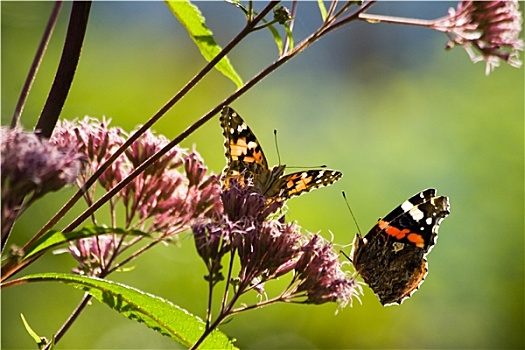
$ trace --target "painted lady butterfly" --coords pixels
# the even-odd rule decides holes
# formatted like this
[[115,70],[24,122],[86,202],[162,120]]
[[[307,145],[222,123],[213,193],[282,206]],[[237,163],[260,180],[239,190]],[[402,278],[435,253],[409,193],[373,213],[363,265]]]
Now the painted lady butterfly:
[[316,188],[330,185],[342,177],[342,173],[338,171],[320,169],[316,170],[310,170],[284,175],[285,165],[279,165],[269,168],[267,160],[257,139],[251,130],[241,117],[231,108],[225,106],[221,112],[220,120],[225,138],[225,145],[227,164],[222,174],[222,183],[223,189],[228,189],[230,179],[236,179],[238,183],[244,185],[251,184],[257,192],[265,196],[269,202],[282,202],[293,196],[297,196]]

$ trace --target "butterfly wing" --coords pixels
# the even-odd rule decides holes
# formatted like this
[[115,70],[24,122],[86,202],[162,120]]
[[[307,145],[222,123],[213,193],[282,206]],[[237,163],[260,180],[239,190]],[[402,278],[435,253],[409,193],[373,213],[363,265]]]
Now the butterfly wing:
[[220,118],[221,125],[225,139],[225,155],[227,159],[227,164],[222,174],[222,184],[223,188],[228,188],[230,179],[236,179],[237,182],[244,185],[251,181],[255,186],[255,182],[264,179],[269,178],[271,173],[268,167],[268,163],[260,145],[255,135],[242,118],[231,107],[225,106],[222,111]]
[[255,163],[265,169],[268,169],[268,163],[260,145],[255,135],[242,118],[230,107],[223,108],[220,118],[221,125],[225,139],[225,153],[229,165],[236,162],[238,167],[247,167],[251,164]]
[[426,256],[436,242],[438,229],[441,222],[450,212],[448,197],[436,196],[435,189],[427,189],[413,196],[397,207],[382,219],[362,238],[358,233],[354,241],[351,259],[355,269],[378,297],[383,305],[400,304],[417,290],[423,281],[428,271]]
[[270,201],[284,201],[293,196],[299,195],[316,188],[332,184],[342,176],[341,172],[329,170],[308,170],[287,175],[283,175],[285,169],[285,165],[279,165],[269,168],[267,160],[257,139],[244,120],[231,107],[225,106],[221,112],[220,120],[225,140],[225,152],[228,163],[223,171],[222,178],[223,189],[228,188],[230,179],[236,179],[238,183],[245,185],[251,183],[259,193],[263,195]]
[[415,195],[404,202],[377,223],[377,226],[390,237],[392,237],[397,241],[414,245],[425,250],[425,254],[429,252],[436,243],[438,229],[441,222],[450,212],[448,197],[442,196],[436,196],[436,189],[427,189]]
[[342,177],[342,173],[338,171],[322,169],[317,170],[308,170],[281,176],[267,192],[267,197],[279,197],[279,200],[286,200],[291,197],[300,195],[316,188],[331,185]]

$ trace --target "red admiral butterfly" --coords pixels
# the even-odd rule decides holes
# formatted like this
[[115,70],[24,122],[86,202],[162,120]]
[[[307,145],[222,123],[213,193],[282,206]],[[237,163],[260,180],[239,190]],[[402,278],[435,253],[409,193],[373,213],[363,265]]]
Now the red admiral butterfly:
[[449,198],[444,196],[436,197],[436,189],[427,189],[415,195],[403,203],[382,219],[363,237],[357,234],[354,240],[350,258],[355,269],[378,297],[382,305],[400,304],[414,293],[422,283],[428,272],[428,267],[426,257],[436,242],[438,228],[442,220],[450,213]]

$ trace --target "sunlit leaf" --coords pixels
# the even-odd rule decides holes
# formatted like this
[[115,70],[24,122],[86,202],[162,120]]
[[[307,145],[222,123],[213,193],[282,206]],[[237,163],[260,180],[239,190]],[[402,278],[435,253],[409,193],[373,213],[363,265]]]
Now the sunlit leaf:
[[[69,274],[51,273],[44,273],[27,276],[20,279],[35,282],[47,281],[62,282],[89,294],[94,298],[132,320],[141,323],[154,330],[172,339],[187,347],[194,345],[203,333],[206,325],[201,319],[167,300],[126,285],[93,277],[87,277]],[[215,329],[198,348],[201,349],[236,349],[226,335]]]
[[21,318],[25,328],[28,333],[38,345],[41,344],[42,339],[30,326],[26,320],[23,314],[20,314]]
[[285,27],[288,43],[288,51],[291,51],[294,47],[294,43],[293,34],[291,30],[290,31],[290,27],[287,23],[284,27]]
[[[221,52],[221,48],[216,42],[212,32],[205,24],[205,19],[200,11],[197,7],[186,0],[178,0],[176,1],[166,1],[169,8],[179,21],[185,28],[199,49],[203,57],[209,62]],[[242,80],[233,67],[227,57],[223,57],[217,64],[215,68],[236,84],[238,88],[243,85]]]
[[278,31],[271,25],[269,25],[268,28],[270,31],[273,37],[278,49],[279,55],[282,55],[283,53],[283,42],[281,37]]
[[317,0],[318,4],[323,21],[326,21],[328,15],[327,12],[325,5],[323,0]]
[[24,259],[28,258],[35,254],[57,246],[68,241],[105,234],[120,234],[143,235],[148,235],[140,230],[127,230],[120,228],[113,228],[94,226],[87,226],[79,230],[65,233],[57,230],[50,230],[43,235],[31,246],[27,250]]

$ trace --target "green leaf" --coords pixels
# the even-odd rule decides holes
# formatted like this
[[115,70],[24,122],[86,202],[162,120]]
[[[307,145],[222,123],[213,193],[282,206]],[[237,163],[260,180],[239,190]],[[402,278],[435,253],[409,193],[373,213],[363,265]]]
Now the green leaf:
[[[186,29],[192,39],[200,50],[202,56],[209,62],[221,51],[221,47],[217,43],[214,38],[212,31],[206,26],[204,17],[198,8],[187,0],[179,0],[175,1],[166,1],[167,5],[179,21]],[[241,78],[236,72],[227,57],[223,57],[217,64],[215,68],[224,75],[235,83],[238,88],[242,87],[243,83]]]
[[[30,326],[23,314],[20,314],[23,323],[25,328],[29,335],[33,338],[37,345],[39,349],[42,349],[46,347],[49,343],[49,341],[44,337],[40,337]],[[48,350],[52,350],[54,347],[54,336],[51,343]]]
[[326,21],[328,15],[327,12],[325,5],[323,1],[324,0],[317,0],[318,4],[321,14],[323,21]]
[[292,51],[294,47],[294,43],[293,34],[290,28],[289,24],[285,24],[284,27],[285,28],[288,41],[288,51]]
[[68,241],[83,238],[105,234],[120,234],[143,235],[147,235],[146,233],[138,230],[127,230],[120,228],[113,228],[94,226],[86,226],[80,230],[64,233],[57,230],[50,230],[43,235],[28,248],[24,257],[26,259],[35,254],[52,248]]
[[269,25],[268,28],[270,31],[273,37],[278,49],[279,55],[280,57],[283,53],[283,42],[281,37],[279,33],[276,28],[275,28],[271,25]]
[[[270,31],[273,37],[276,44],[278,50],[279,56],[283,56],[283,41],[279,32],[271,23],[273,23],[276,21],[269,22],[263,18],[262,21],[264,25],[260,27],[267,27]],[[251,12],[238,0],[226,0],[226,2],[232,4],[243,11],[244,14],[248,16]],[[289,23],[283,25],[286,31],[290,45],[288,46],[289,50],[293,49],[293,37],[290,28]],[[258,12],[251,10],[252,15],[257,16]]]
[[[185,346],[190,347],[195,344],[203,333],[206,325],[201,319],[167,300],[123,284],[97,278],[57,273],[44,273],[27,276],[20,279],[34,282],[41,281],[50,281],[61,282],[86,292],[96,299],[130,319],[143,324],[152,329],[175,340]],[[199,347],[199,349],[236,349],[227,336],[218,330],[214,330]]]
[[25,328],[28,333],[34,340],[37,344],[40,344],[42,339],[30,326],[26,320],[23,314],[20,314],[21,318]]

